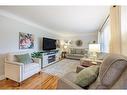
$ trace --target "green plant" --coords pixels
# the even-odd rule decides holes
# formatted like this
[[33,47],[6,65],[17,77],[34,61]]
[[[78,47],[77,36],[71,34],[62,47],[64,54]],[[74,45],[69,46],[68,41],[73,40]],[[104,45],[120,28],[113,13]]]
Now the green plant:
[[34,58],[41,58],[42,54],[43,53],[37,52],[33,52],[32,54],[31,52],[31,56]]

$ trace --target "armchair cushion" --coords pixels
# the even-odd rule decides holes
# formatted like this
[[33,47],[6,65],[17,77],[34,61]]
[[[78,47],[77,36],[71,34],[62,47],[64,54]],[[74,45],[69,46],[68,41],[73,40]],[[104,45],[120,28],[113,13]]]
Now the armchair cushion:
[[26,64],[31,63],[31,59],[29,54],[28,53],[26,54],[15,55],[17,58],[19,63],[20,62]]
[[31,63],[29,64],[25,64],[24,67],[24,73],[29,72],[35,69],[35,68],[39,68],[41,66],[39,64],[35,63]]

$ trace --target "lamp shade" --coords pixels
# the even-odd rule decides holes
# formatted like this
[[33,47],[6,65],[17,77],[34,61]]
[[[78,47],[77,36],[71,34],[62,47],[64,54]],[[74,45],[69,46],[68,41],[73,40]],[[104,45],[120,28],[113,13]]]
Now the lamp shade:
[[89,51],[92,52],[100,52],[100,44],[89,44]]

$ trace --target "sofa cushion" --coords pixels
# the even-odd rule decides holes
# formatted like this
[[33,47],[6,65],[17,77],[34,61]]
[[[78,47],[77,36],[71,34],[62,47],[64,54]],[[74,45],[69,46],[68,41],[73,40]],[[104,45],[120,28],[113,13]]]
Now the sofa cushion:
[[74,54],[75,57],[84,57],[84,55],[78,54]]
[[78,54],[68,54],[65,56],[70,57],[80,57],[80,58],[84,57],[84,55]]
[[17,58],[19,63],[20,62],[26,64],[31,63],[31,59],[29,54],[28,53],[26,54],[15,55]]
[[66,56],[74,56],[74,54],[66,54]]
[[103,64],[101,64],[99,76],[101,83],[101,85],[103,85],[107,87],[107,88],[111,88],[115,82],[116,82],[127,67],[127,57],[119,55],[110,55],[108,56],[104,59]]
[[76,84],[82,87],[85,87],[89,85],[95,81],[98,75],[99,71],[99,66],[98,65],[94,65],[92,66],[91,66],[87,68],[86,68],[79,72],[75,81]]
[[82,54],[82,50],[80,49],[75,49],[75,53],[78,54]]
[[40,67],[41,66],[37,63],[31,63],[29,64],[25,64],[24,67],[24,72],[26,73],[36,68]]
[[75,52],[76,54],[75,49],[71,48],[70,50],[70,54],[75,54]]

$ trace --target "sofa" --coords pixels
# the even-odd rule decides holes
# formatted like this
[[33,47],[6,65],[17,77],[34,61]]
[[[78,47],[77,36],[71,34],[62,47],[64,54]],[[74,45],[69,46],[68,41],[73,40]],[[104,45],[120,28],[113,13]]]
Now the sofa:
[[26,52],[19,52],[15,53],[9,53],[6,55],[5,62],[5,77],[8,79],[14,80],[15,81],[19,83],[19,84],[26,79],[37,73],[41,71],[41,59],[37,58],[33,58],[33,63],[32,61],[28,64],[26,64],[18,62],[18,60],[16,56],[14,55],[26,54]]
[[[105,59],[104,57],[103,63],[99,66],[99,73],[97,79],[88,86],[87,89],[127,89],[127,57],[123,56],[124,55],[110,54],[112,55],[108,55]],[[74,72],[70,72],[60,79],[59,78],[57,89],[85,89],[81,87],[74,83],[74,81],[78,73]]]
[[86,50],[82,48],[83,49],[75,48],[70,48],[69,51],[68,53],[67,51],[66,58],[71,59],[77,59],[78,60],[82,58],[86,55],[87,55],[87,51]]

